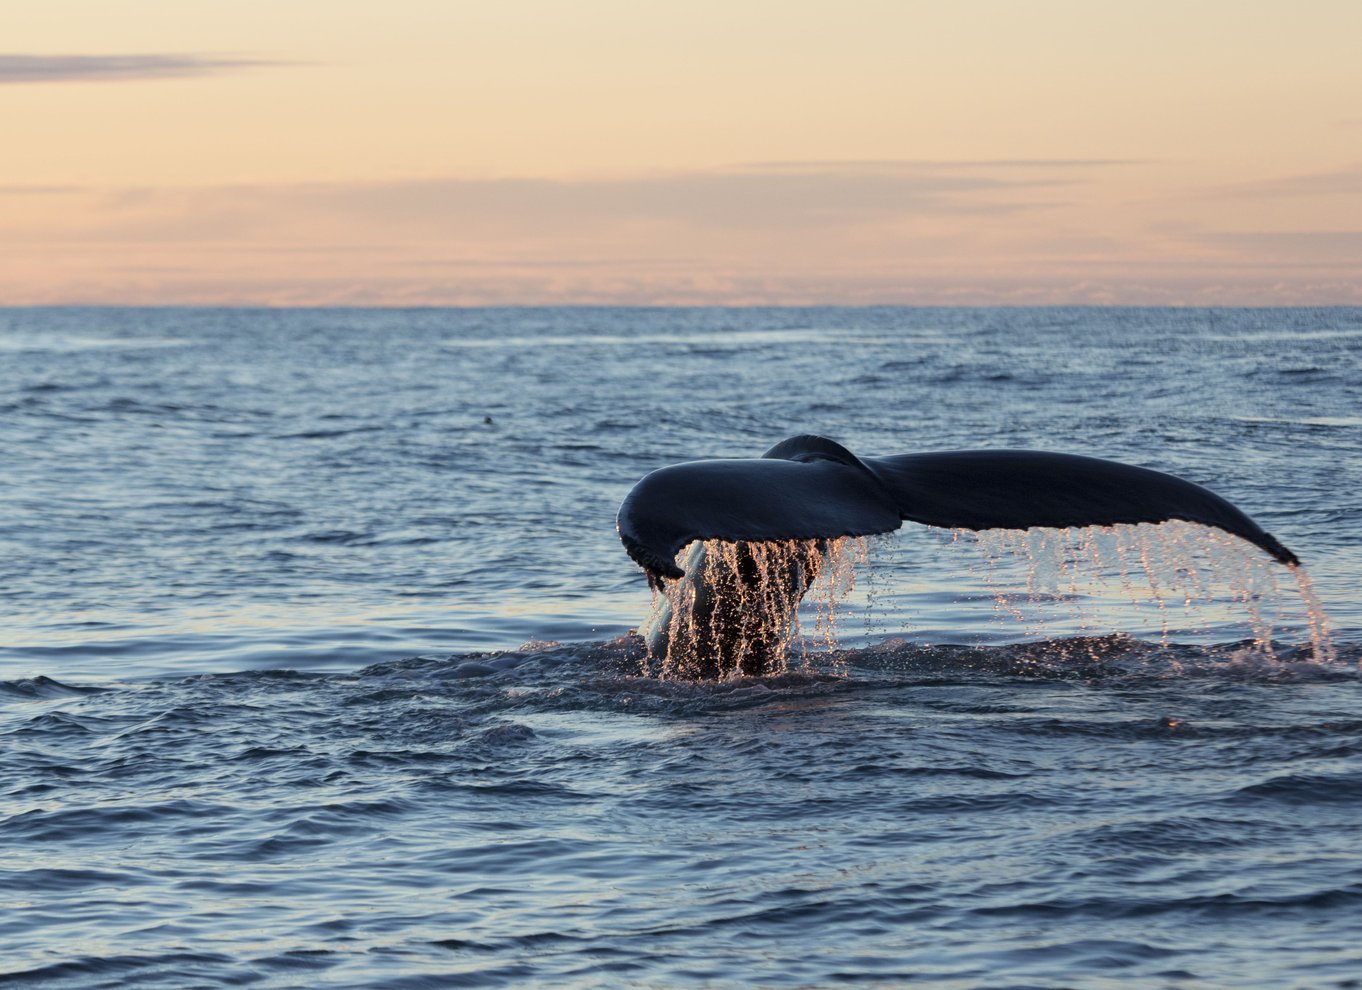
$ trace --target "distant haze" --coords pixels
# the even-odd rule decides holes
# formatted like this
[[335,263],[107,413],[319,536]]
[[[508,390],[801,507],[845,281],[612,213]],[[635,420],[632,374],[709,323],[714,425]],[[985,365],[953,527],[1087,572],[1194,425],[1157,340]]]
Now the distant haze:
[[1362,5],[1350,0],[1113,3],[1088,0],[870,0],[626,2],[622,0],[400,0],[252,0],[188,7],[174,0],[11,0],[0,45],[0,250],[0,305],[58,303],[328,305],[904,303],[1261,305],[1362,304],[1362,75],[1357,54]]

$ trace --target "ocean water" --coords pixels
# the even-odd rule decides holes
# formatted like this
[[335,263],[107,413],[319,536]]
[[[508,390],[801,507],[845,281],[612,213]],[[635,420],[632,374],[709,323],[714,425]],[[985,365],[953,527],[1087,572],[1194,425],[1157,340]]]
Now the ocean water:
[[[1362,310],[848,309],[563,309],[481,310],[0,310],[0,985],[44,987],[733,987],[1362,987]],[[649,589],[614,534],[614,511],[632,483],[653,468],[697,457],[757,455],[780,438],[820,432],[865,455],[967,447],[1028,447],[1094,454],[1171,471],[1226,495],[1302,557],[1330,626],[1327,652],[1290,570],[1183,527],[1144,534],[1164,565],[1131,558],[1121,578],[1083,573],[1081,553],[914,527],[870,541],[830,637],[815,634],[784,675],[694,685],[648,677],[636,628],[650,610]]]

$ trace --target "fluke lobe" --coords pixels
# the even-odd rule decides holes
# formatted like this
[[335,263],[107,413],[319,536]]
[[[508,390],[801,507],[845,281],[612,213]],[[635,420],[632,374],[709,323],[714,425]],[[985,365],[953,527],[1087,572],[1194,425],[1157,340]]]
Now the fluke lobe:
[[[965,450],[860,458],[833,440],[805,434],[781,441],[758,458],[700,460],[661,468],[642,478],[622,501],[616,524],[624,547],[658,589],[668,580],[683,580],[693,586],[695,609],[705,613],[688,626],[701,630],[688,648],[698,655],[690,665],[696,677],[727,671],[766,672],[770,649],[744,635],[733,600],[739,588],[705,588],[703,552],[692,552],[684,570],[676,564],[677,551],[693,541],[717,540],[738,544],[739,556],[752,554],[746,545],[788,541],[810,542],[891,532],[907,521],[939,527],[976,530],[1080,527],[1184,520],[1217,528],[1257,545],[1281,563],[1297,567],[1297,557],[1235,506],[1205,488],[1163,472],[1085,456],[1028,450]],[[788,622],[818,568],[814,560],[796,554],[778,583],[791,589]],[[665,622],[656,623],[648,642],[652,656],[665,656],[672,647]],[[734,581],[743,585],[752,569],[739,566]]]

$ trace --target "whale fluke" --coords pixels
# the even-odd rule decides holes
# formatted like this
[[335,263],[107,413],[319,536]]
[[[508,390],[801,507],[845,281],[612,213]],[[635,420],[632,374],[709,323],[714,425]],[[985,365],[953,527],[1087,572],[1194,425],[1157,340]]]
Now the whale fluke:
[[674,560],[682,547],[695,540],[746,542],[831,539],[891,532],[909,520],[932,526],[975,530],[1155,523],[1179,520],[1215,527],[1258,546],[1283,564],[1298,566],[1299,558],[1230,502],[1203,487],[1159,471],[1086,456],[1027,450],[965,450],[860,458],[830,439],[807,435],[785,439],[758,458],[701,460],[661,468],[640,480],[622,502],[617,519],[619,535],[630,556],[647,572],[651,584],[686,576]]

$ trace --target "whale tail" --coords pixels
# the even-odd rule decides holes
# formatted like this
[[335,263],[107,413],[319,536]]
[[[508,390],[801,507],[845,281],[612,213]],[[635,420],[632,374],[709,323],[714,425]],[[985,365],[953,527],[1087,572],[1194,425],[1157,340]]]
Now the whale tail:
[[627,495],[617,515],[617,530],[628,553],[647,573],[651,585],[685,576],[674,560],[680,548],[695,540],[746,542],[831,539],[891,532],[908,520],[931,526],[977,530],[1154,523],[1179,520],[1215,527],[1258,546],[1284,565],[1298,566],[1299,558],[1230,502],[1203,487],[1159,471],[1086,456],[1026,450],[970,450],[920,453],[862,459],[828,438],[799,435],[780,442],[758,458],[693,461],[663,468],[646,475]]

